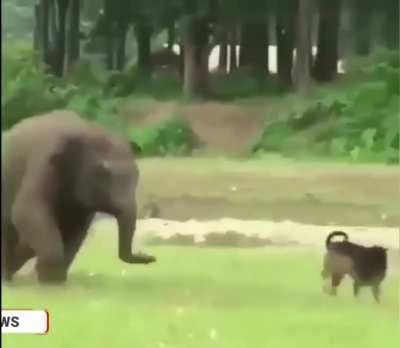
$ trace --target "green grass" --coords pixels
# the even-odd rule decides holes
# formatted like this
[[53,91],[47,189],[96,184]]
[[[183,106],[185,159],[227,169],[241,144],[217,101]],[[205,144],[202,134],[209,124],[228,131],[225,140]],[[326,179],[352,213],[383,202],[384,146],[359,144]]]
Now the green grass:
[[[350,283],[346,282],[336,299],[321,293],[320,269],[321,255],[317,250],[276,248],[246,250],[157,247],[146,249],[158,256],[158,263],[148,266],[138,266],[123,264],[116,259],[116,242],[113,235],[101,233],[91,236],[71,271],[69,281],[65,287],[55,288],[44,288],[37,285],[31,276],[19,275],[13,285],[3,286],[3,308],[48,308],[51,316],[51,328],[48,336],[14,335],[5,335],[2,340],[6,347],[95,347],[99,348],[106,347],[202,347],[341,347],[395,347],[399,341],[398,310],[398,282],[392,277],[385,283],[383,304],[375,305],[369,292],[365,291],[357,301],[352,298]],[[89,276],[92,271],[97,274]]]

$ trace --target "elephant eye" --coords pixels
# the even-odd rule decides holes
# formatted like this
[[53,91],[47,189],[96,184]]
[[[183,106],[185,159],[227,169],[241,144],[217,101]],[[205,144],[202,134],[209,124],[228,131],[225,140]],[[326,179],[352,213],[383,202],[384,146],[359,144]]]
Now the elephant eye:
[[110,171],[102,166],[97,166],[94,171],[94,178],[100,182],[102,183],[106,183],[111,179],[111,175]]

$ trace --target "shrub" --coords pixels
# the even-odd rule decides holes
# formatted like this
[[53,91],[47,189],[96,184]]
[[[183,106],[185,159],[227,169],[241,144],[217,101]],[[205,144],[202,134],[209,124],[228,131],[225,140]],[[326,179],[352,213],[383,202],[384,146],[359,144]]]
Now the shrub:
[[132,128],[127,132],[130,139],[141,147],[143,156],[164,156],[168,155],[181,156],[190,154],[196,145],[196,138],[188,122],[179,117],[174,117],[170,119],[154,126]]
[[57,84],[55,78],[41,73],[36,67],[36,60],[31,48],[24,43],[14,45],[7,43],[7,50],[5,50],[4,62],[5,66],[3,78],[2,119],[2,129],[8,129],[16,123],[27,117],[54,109],[64,107],[65,101],[62,95],[53,92],[51,87]]
[[399,87],[400,73],[398,61],[398,54],[394,55],[388,54],[376,58],[379,62],[359,68],[367,79],[363,79],[346,91],[326,97],[321,97],[303,112],[290,114],[285,120],[279,121],[272,125],[267,125],[261,137],[253,148],[252,152],[263,151],[278,151],[291,154],[309,151],[313,154],[321,154],[339,157],[345,157],[355,161],[375,161],[398,162],[399,146]]

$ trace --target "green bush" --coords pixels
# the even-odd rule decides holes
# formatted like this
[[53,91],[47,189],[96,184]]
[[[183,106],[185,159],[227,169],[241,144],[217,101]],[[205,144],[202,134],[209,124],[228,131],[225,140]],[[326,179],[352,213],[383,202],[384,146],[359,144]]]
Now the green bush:
[[130,139],[141,147],[143,156],[164,156],[168,155],[179,156],[190,155],[197,143],[196,138],[188,122],[179,117],[174,117],[170,119],[154,126],[132,128],[127,132]]
[[31,48],[24,43],[12,44],[7,42],[4,58],[4,66],[7,68],[3,70],[2,111],[2,129],[8,129],[16,123],[27,117],[54,109],[63,107],[65,104],[65,100],[61,94],[53,93],[52,88],[58,83],[53,77],[43,74],[37,68],[36,60]]
[[135,68],[137,67],[133,67],[126,72],[120,73],[115,73],[110,76],[104,87],[104,91],[105,95],[116,97],[123,97],[131,95],[147,95],[157,99],[165,99],[176,98],[181,95],[181,84],[177,75],[177,74],[172,71],[155,71],[150,76],[144,75]]
[[8,39],[22,38],[31,39],[34,26],[34,11],[33,4],[31,0],[2,0],[1,4],[3,12],[2,18],[6,18],[3,23],[4,36]]
[[308,108],[304,112],[291,114],[284,120],[279,121],[272,125],[267,125],[261,137],[253,148],[251,152],[263,152],[277,151],[290,154],[305,152],[310,152],[311,154],[347,158],[353,161],[375,161],[398,162],[399,146],[399,87],[400,73],[397,55],[387,53],[374,59],[374,64],[370,63],[358,68],[366,77],[350,88],[341,93],[319,98]]
[[101,123],[109,127],[118,127],[119,124],[114,116],[117,112],[118,98],[104,98],[99,80],[92,71],[89,63],[83,59],[65,79],[60,80],[50,75],[43,74],[31,47],[31,43],[19,42],[15,43],[6,43],[7,47],[5,51],[4,63],[6,67],[3,72],[2,129],[8,129],[23,119],[56,109],[69,109],[75,111],[85,117]]

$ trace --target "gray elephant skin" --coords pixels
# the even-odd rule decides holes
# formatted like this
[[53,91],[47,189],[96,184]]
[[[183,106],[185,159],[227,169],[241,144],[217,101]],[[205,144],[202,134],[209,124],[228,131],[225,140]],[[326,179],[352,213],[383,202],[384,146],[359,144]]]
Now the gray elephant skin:
[[83,242],[96,212],[101,212],[114,215],[118,223],[118,257],[126,263],[146,264],[156,261],[152,255],[131,253],[132,243],[136,226],[136,189],[139,177],[139,172],[135,159],[135,152],[130,143],[120,135],[82,118],[70,111],[57,110],[52,112],[26,119],[13,127],[6,135],[4,141],[7,150],[2,155],[2,210],[1,214],[2,262],[2,279],[10,281],[18,270],[31,258],[37,257],[36,270],[39,282],[54,284],[66,282],[68,270]]

